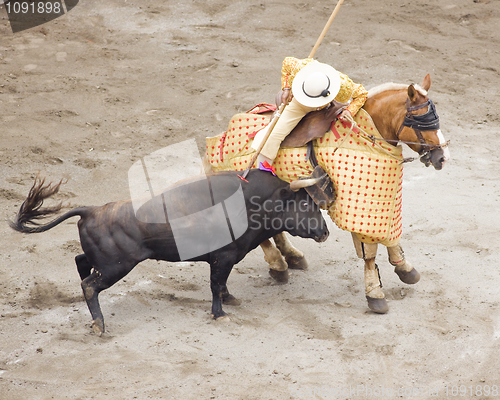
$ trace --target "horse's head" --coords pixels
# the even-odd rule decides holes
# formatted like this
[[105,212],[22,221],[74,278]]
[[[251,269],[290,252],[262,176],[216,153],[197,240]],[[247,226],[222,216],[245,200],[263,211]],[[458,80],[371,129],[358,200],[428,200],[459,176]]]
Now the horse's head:
[[439,127],[439,119],[434,104],[427,96],[427,92],[432,84],[429,73],[424,79],[421,86],[411,84],[408,88],[408,97],[406,101],[406,114],[397,134],[396,135],[397,139],[407,144],[413,150],[419,153],[421,157],[421,161],[427,166],[432,164],[436,170],[442,169],[445,162],[451,157],[448,149],[447,144]]

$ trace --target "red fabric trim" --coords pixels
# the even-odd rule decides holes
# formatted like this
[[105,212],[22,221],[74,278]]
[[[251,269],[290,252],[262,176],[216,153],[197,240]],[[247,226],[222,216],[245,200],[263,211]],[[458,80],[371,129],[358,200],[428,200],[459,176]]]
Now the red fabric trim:
[[221,141],[219,146],[220,160],[222,163],[223,161],[223,149],[225,141],[227,134],[227,132],[224,132],[221,138]]
[[334,120],[331,124],[331,130],[334,135],[336,139],[340,139],[341,136],[340,135],[336,128],[336,122],[338,121]]
[[351,122],[347,122],[340,120],[342,121],[340,121],[344,128],[352,128],[352,131],[357,134],[360,132],[356,125],[349,123]]
[[276,105],[267,103],[260,103],[246,112],[246,113],[255,114],[260,114],[268,112],[272,112],[276,111],[277,107]]

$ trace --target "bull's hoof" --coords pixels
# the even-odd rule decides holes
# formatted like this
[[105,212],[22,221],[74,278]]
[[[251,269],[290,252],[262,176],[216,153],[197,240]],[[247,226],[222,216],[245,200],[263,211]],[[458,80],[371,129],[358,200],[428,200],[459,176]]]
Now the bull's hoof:
[[304,256],[300,257],[296,256],[291,256],[293,257],[286,258],[286,261],[289,269],[306,270],[308,269],[308,265],[307,261]]
[[223,312],[222,314],[218,315],[211,314],[212,319],[213,319],[217,321],[230,321],[230,320],[229,316],[225,313]]
[[374,298],[367,296],[366,297],[366,298],[368,302],[368,306],[370,310],[376,313],[383,314],[388,313],[389,309],[387,302],[385,298]]
[[93,320],[92,323],[92,329],[95,334],[101,337],[105,330],[104,328],[104,324],[102,320]]
[[222,298],[222,302],[226,305],[239,306],[241,305],[241,301],[234,297],[234,296],[230,294]]
[[281,271],[277,271],[273,269],[269,269],[269,274],[276,282],[281,283],[283,284],[288,283],[289,275],[288,270]]
[[414,268],[412,268],[412,270],[408,272],[406,271],[401,271],[395,270],[396,274],[397,274],[401,281],[407,284],[414,284],[420,281],[420,273]]

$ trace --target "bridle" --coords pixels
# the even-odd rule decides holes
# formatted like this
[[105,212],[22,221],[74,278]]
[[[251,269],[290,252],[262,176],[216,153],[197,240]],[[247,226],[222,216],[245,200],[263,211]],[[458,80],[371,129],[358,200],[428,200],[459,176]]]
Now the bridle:
[[[426,143],[421,131],[426,131],[439,130],[440,125],[439,120],[434,103],[429,99],[422,104],[414,106],[410,106],[410,101],[407,97],[406,104],[406,114],[402,123],[396,135],[396,139],[379,138],[365,131],[356,123],[352,117],[348,120],[351,122],[351,130],[355,125],[359,129],[358,133],[361,133],[375,145],[379,141],[383,141],[395,146],[399,143],[403,143],[409,145],[420,145],[420,149],[418,153],[420,157],[414,158],[404,158],[402,162],[405,163],[420,159],[428,167],[431,163],[431,150],[442,149],[448,145],[449,141],[435,145]],[[401,140],[399,136],[405,126],[413,129],[419,142],[414,142]],[[306,160],[311,159],[314,168],[318,164],[313,160],[314,152],[312,145],[312,140],[308,144],[308,150]],[[415,111],[425,107],[430,107],[425,114],[419,115],[412,114]],[[335,151],[342,146],[343,141],[335,150]]]
[[[438,148],[442,148],[442,144],[434,145],[426,143],[421,131],[439,130],[440,125],[439,120],[434,103],[430,99],[422,104],[414,106],[410,106],[410,102],[408,98],[406,101],[406,109],[407,111],[404,119],[396,135],[396,137],[400,142],[408,144],[420,144],[421,147],[418,153],[421,157],[428,157],[430,152],[431,151]],[[413,129],[420,143],[403,141],[399,137],[401,132],[404,127],[408,127]],[[423,108],[428,106],[428,111],[424,114],[420,115],[416,115],[411,112],[415,111]]]

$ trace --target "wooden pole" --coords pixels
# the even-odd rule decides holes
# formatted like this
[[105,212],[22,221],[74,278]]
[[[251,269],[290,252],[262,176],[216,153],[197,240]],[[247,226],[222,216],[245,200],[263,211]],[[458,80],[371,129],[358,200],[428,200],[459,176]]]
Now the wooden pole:
[[240,177],[245,180],[250,170],[253,166],[257,159],[260,153],[271,133],[285,107],[285,103],[282,103],[273,118],[269,125],[268,130],[265,135],[263,139],[259,145],[247,168],[244,172]]
[[334,19],[338,12],[340,7],[342,4],[344,0],[339,0],[330,17],[322,31],[313,48],[309,55],[309,58],[313,58],[318,48],[326,34]]
[[[247,168],[240,177],[241,178],[246,181],[246,178],[250,170],[257,159],[260,153],[271,133],[286,105],[285,104],[281,104],[278,111],[271,122],[268,131],[263,139],[260,144]],[[315,55],[316,51],[321,43],[333,21],[338,12],[340,7],[344,0],[339,0],[330,17],[322,31],[313,48],[308,57],[311,58]]]

